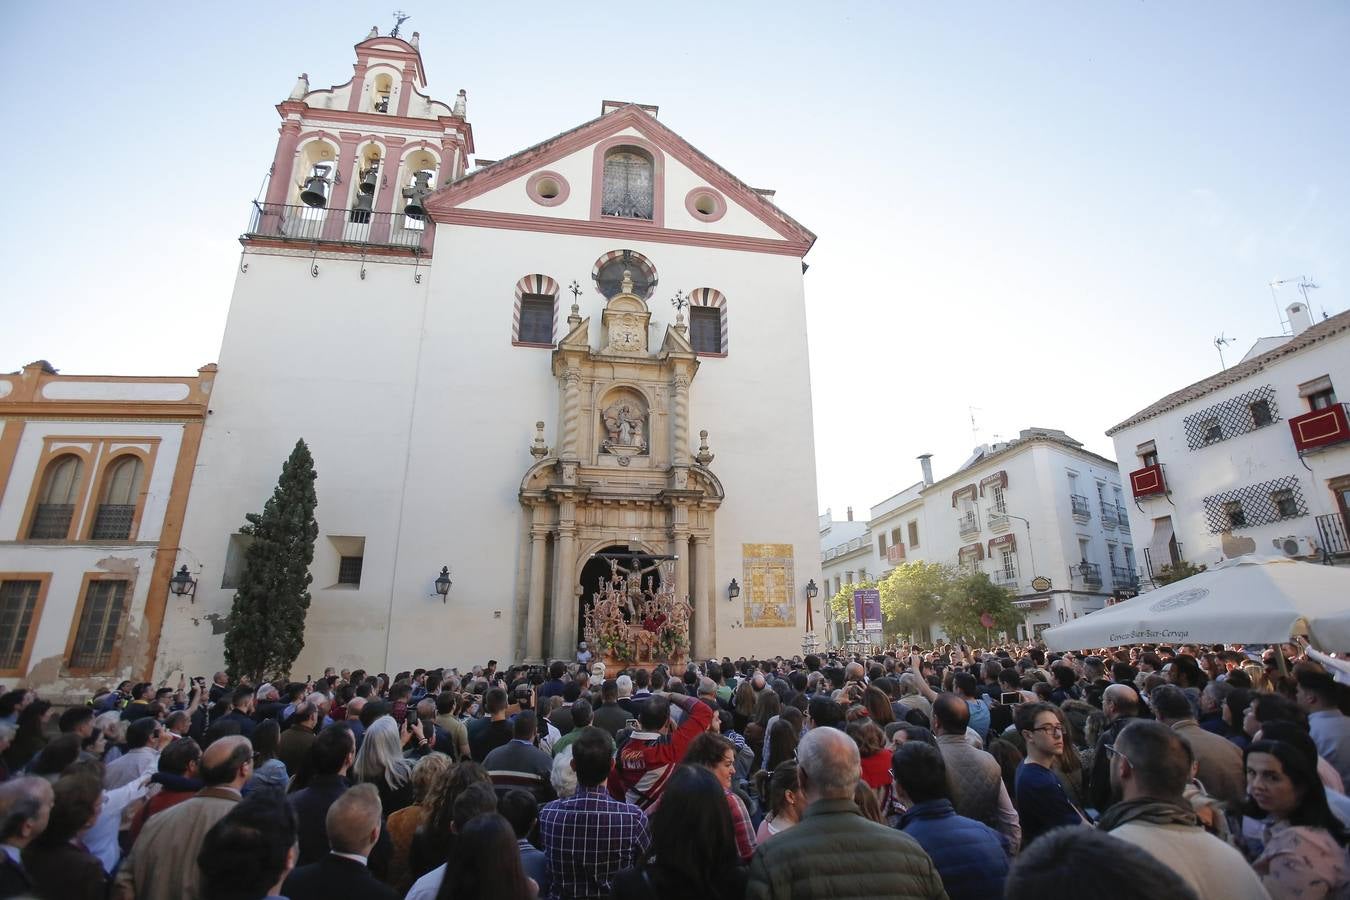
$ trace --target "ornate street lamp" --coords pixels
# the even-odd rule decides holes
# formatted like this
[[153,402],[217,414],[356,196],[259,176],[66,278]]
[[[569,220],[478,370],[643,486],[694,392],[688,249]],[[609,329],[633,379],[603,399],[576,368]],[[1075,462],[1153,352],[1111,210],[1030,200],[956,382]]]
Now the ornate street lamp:
[[447,566],[443,566],[440,575],[435,579],[434,586],[437,594],[441,596],[443,603],[447,603],[446,598],[452,584],[449,571]]
[[819,589],[813,579],[810,579],[805,589],[808,600],[814,600],[818,595]]
[[195,603],[195,590],[197,583],[189,574],[185,564],[180,569],[169,581],[170,590],[178,597],[188,596]]

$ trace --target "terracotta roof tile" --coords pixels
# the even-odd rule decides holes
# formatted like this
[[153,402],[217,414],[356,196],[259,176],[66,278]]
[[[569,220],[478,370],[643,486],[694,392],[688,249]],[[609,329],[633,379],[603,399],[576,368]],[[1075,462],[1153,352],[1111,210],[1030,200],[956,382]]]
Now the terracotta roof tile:
[[1263,370],[1266,366],[1286,356],[1291,355],[1350,329],[1350,310],[1330,317],[1314,325],[1272,350],[1169,394],[1106,431],[1107,436],[1147,420],[1240,381]]

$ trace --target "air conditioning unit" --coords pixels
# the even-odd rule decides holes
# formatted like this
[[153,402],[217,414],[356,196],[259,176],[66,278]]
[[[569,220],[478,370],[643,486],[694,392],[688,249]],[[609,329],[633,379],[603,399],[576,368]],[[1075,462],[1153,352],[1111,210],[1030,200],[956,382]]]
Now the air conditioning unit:
[[1288,557],[1308,557],[1316,555],[1318,549],[1309,537],[1291,536],[1273,539],[1273,546],[1279,552]]

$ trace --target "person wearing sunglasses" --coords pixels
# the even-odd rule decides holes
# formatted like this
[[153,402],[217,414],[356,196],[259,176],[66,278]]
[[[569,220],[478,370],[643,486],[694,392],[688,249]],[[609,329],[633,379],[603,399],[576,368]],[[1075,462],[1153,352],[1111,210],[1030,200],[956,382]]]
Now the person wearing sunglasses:
[[1062,752],[1066,737],[1062,722],[1055,708],[1049,703],[1020,704],[1015,713],[1015,723],[1026,743],[1027,754],[1017,773],[1015,803],[1021,824],[1023,848],[1045,832],[1063,825],[1085,824],[1087,820],[1069,799],[1053,770],[1056,760]]

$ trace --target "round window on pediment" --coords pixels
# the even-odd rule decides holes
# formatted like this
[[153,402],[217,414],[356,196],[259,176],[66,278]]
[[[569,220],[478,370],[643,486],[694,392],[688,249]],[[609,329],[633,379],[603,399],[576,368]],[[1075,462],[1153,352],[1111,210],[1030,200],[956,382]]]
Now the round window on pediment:
[[598,291],[607,299],[621,293],[625,270],[629,273],[633,284],[632,293],[645,300],[650,297],[657,284],[658,278],[653,264],[643,255],[634,251],[625,249],[612,251],[601,257],[594,266],[592,276]]

